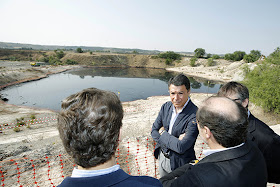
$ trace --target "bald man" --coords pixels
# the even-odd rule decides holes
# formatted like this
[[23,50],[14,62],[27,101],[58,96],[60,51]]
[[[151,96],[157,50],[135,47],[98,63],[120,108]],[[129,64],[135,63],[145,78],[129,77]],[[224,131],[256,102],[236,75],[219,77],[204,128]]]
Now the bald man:
[[257,187],[266,186],[267,182],[267,174],[265,162],[263,156],[257,147],[246,141],[246,137],[248,124],[247,111],[242,105],[224,97],[210,97],[204,101],[201,108],[197,112],[196,116],[198,127],[200,137],[207,143],[210,149],[203,152],[205,157],[195,165],[187,164],[179,168],[167,175],[161,178],[160,180],[164,186],[216,186],[234,186],[243,187],[252,186]]

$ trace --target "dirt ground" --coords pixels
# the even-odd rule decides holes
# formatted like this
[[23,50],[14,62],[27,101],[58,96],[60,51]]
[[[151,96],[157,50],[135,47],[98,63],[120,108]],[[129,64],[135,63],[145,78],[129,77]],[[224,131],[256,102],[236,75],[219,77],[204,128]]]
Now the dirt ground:
[[[64,152],[56,127],[56,121],[57,113],[49,110],[32,108],[7,104],[1,100],[0,105],[0,124],[2,128],[2,133],[0,133],[0,170],[4,161],[25,157],[34,158],[41,158],[47,155],[57,155]],[[169,101],[169,96],[154,96],[146,99],[123,103],[125,113],[121,135],[121,142],[126,142],[133,139],[141,137],[150,137],[150,132],[152,124],[157,116],[161,106],[164,102]],[[238,81],[242,80],[242,70],[240,70],[244,63],[243,62],[229,63],[220,60],[214,67],[205,67],[202,60],[197,67],[192,67],[188,66],[172,68],[168,70],[183,72],[188,75],[192,75],[196,76],[224,82],[232,80]],[[15,81],[28,80],[36,78],[44,77],[52,73],[57,73],[74,67],[72,66],[59,66],[51,67],[47,66],[37,67],[30,67],[29,63],[25,62],[10,62],[2,62],[1,60],[0,65],[1,70],[0,81],[11,83]],[[272,127],[279,135],[280,133],[280,119],[277,115],[266,113],[260,108],[251,103],[249,108],[252,113]],[[192,93],[191,96],[192,101],[199,107],[202,101],[212,94]],[[17,117],[22,119],[27,125],[20,127],[20,132],[15,132],[11,127],[15,126]],[[201,140],[198,138],[195,149],[198,156],[201,151]],[[35,115],[35,120],[31,121],[31,115]],[[250,64],[251,68],[255,64]],[[3,88],[5,84],[0,84]]]

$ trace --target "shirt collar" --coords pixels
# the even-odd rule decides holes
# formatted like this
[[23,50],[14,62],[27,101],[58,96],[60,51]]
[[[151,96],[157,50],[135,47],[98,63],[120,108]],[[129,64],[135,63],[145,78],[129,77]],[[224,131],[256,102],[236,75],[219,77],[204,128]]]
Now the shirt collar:
[[206,156],[208,156],[214,153],[215,153],[228,150],[240,147],[240,146],[244,145],[244,143],[240,143],[242,144],[236,146],[227,148],[219,149],[211,149],[203,150],[203,154]]
[[119,165],[115,165],[113,166],[105,169],[97,170],[82,170],[75,168],[74,169],[72,173],[72,176],[70,176],[74,178],[91,177],[98,176],[108,174],[118,170],[119,168],[120,170],[120,166]]

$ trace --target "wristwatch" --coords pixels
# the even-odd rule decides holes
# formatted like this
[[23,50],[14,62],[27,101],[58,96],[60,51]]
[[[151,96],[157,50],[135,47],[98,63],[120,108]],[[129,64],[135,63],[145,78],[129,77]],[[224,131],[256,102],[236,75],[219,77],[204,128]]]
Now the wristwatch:
[[161,130],[160,132],[159,130],[159,134],[162,135],[165,130]]

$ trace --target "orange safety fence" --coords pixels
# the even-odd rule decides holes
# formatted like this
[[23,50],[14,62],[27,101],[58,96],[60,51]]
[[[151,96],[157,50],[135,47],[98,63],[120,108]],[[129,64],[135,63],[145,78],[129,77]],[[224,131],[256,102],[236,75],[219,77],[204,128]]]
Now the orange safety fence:
[[[8,157],[0,162],[0,186],[58,186],[65,177],[70,176],[75,165],[70,157],[64,152],[58,152],[48,153],[44,156],[41,155],[36,157],[36,152],[29,155],[25,155],[21,158],[17,158],[9,159]],[[116,162],[128,174],[136,176],[142,176],[144,175],[159,178],[158,163],[156,159],[154,158],[153,153],[155,147],[155,143],[151,137],[143,136],[140,137],[126,138],[120,141],[115,154],[116,158]],[[35,125],[57,120],[57,116],[53,116],[41,118],[2,124],[0,126],[0,133],[15,127],[21,126]],[[146,105],[143,107],[133,106],[124,108],[124,113],[131,113],[154,109],[157,111],[161,108],[150,105]],[[207,146],[203,143],[199,143],[199,149],[195,151],[199,160],[202,158],[202,150]]]
[[[70,176],[75,165],[70,157],[65,152],[57,155],[47,155],[42,158],[32,158],[32,155],[22,158],[0,161],[0,182],[1,186],[58,186],[65,177]],[[144,175],[159,178],[158,163],[153,154],[155,143],[152,138],[144,137],[138,137],[136,138],[131,138],[123,140],[120,142],[115,154],[116,158],[116,162],[128,174],[136,176],[142,176]],[[202,143],[201,146],[199,155],[201,156],[203,148],[206,144]]]

